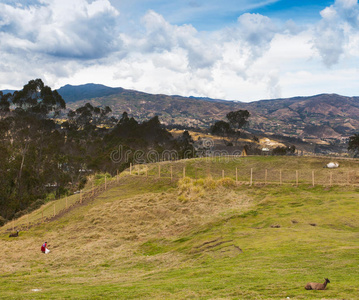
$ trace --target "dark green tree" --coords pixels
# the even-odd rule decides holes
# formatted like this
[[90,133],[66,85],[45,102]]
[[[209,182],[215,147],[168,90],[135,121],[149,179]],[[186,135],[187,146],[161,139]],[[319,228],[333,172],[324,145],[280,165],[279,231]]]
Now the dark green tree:
[[12,99],[12,103],[16,106],[18,110],[22,110],[28,113],[35,114],[39,117],[44,117],[51,113],[57,116],[62,109],[66,108],[65,102],[56,90],[52,91],[50,87],[44,85],[41,79],[37,79],[30,81],[24,86],[22,90],[14,92]]
[[358,157],[359,155],[359,134],[354,134],[353,136],[349,137],[348,147],[348,151],[352,152],[354,157]]
[[248,118],[250,117],[250,113],[246,110],[239,110],[237,111],[233,111],[228,113],[226,116],[227,119],[232,128],[236,130],[243,128],[248,122]]

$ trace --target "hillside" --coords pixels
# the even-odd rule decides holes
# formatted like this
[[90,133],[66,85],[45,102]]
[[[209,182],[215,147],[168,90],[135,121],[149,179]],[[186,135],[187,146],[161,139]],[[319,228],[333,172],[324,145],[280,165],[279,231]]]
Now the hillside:
[[[59,91],[67,102],[75,102],[67,105],[72,108],[81,106],[90,101],[94,106],[107,105],[111,107],[115,116],[119,117],[123,111],[127,111],[137,119],[142,120],[158,115],[164,124],[178,124],[195,127],[209,127],[215,120],[224,119],[227,112],[242,109],[246,109],[252,113],[248,130],[266,135],[275,134],[304,139],[318,139],[338,140],[346,138],[355,133],[359,127],[359,97],[346,97],[334,94],[324,94],[308,97],[299,97],[283,99],[264,100],[246,103],[205,98],[186,97],[149,94],[131,90],[109,88],[101,95],[101,87],[95,91],[87,92],[87,85],[75,87],[66,86],[66,94],[62,87]],[[323,130],[324,125],[327,129]]]
[[[299,169],[301,173],[321,172],[318,179],[323,180],[333,171],[333,178],[350,176],[351,183],[357,182],[359,160],[341,160],[339,169],[330,171],[321,167],[328,160],[321,158],[303,158],[247,157],[235,162],[224,159],[196,159],[172,163],[175,175],[179,177],[184,166],[187,170],[187,178],[170,182],[169,178],[157,178],[158,164],[149,165],[148,178],[143,171],[134,169],[131,177],[127,171],[123,173],[118,183],[91,201],[75,207],[63,216],[20,233],[18,239],[7,238],[11,223],[0,229],[0,249],[3,254],[0,259],[0,299],[41,299],[50,297],[54,299],[74,298],[81,299],[279,299],[354,299],[359,291],[357,280],[359,274],[358,243],[359,216],[357,209],[357,186],[346,186],[312,185],[301,182],[298,187],[290,183],[279,185],[245,184],[235,185],[233,180],[234,168],[238,167],[242,174],[249,174],[251,169],[261,171],[265,168],[273,172],[282,168],[291,173]],[[306,291],[303,286],[309,281],[323,281],[327,276],[331,281],[326,291]],[[40,244],[46,240],[50,243],[51,254],[45,255],[40,253]],[[210,174],[219,174],[212,179],[205,176],[209,167]],[[161,169],[168,171],[169,163],[161,163]],[[220,179],[222,171],[231,178]]]

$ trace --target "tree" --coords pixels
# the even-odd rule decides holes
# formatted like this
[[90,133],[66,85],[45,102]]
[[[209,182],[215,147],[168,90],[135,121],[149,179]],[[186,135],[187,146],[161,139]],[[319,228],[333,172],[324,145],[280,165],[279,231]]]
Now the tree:
[[239,111],[235,111],[229,112],[226,116],[226,117],[233,131],[231,134],[232,142],[236,144],[240,136],[240,129],[244,127],[248,122],[248,118],[250,117],[250,113],[246,110],[237,110]]
[[296,149],[294,145],[290,145],[292,146],[287,146],[283,147],[279,146],[274,149],[273,148],[272,154],[275,155],[293,155],[295,153],[295,149]]
[[61,96],[56,90],[52,91],[50,87],[44,85],[41,79],[37,79],[30,81],[24,86],[22,90],[14,92],[12,99],[12,103],[16,106],[18,110],[24,111],[28,113],[35,114],[38,116],[43,118],[52,112],[56,117],[62,109],[66,108],[65,102]]
[[237,110],[239,111],[235,111],[229,112],[226,116],[226,117],[229,122],[229,123],[233,129],[238,130],[236,129],[240,129],[245,126],[248,122],[248,118],[250,117],[250,113],[246,110]]
[[233,129],[231,128],[230,124],[224,121],[218,121],[213,125],[211,126],[210,130],[211,134],[221,136],[224,140],[224,138],[229,136],[234,133]]
[[3,92],[0,91],[0,116],[9,112],[10,112],[10,106],[9,99],[10,99],[12,95],[9,93],[4,95]]
[[354,134],[354,136],[351,136],[349,139],[348,147],[348,151],[352,152],[354,157],[358,157],[359,151],[359,134]]

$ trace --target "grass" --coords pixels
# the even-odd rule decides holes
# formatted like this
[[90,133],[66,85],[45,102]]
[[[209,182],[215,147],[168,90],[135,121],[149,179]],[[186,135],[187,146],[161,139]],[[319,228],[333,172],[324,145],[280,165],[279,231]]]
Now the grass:
[[[291,184],[259,186],[236,185],[233,178],[209,178],[196,176],[189,171],[187,177],[177,182],[164,178],[122,175],[119,185],[108,190],[86,205],[80,206],[58,219],[21,232],[19,238],[11,240],[3,227],[0,232],[0,299],[135,299],[289,299],[355,299],[359,292],[357,280],[359,273],[359,239],[358,187],[295,185]],[[261,165],[275,169],[283,164],[282,158],[248,158],[240,164],[246,171]],[[303,170],[322,165],[324,160],[313,158],[287,158],[286,169],[294,170],[301,166]],[[309,281],[324,282],[324,276],[332,280],[326,291],[306,291],[303,286]],[[208,162],[214,170],[231,170],[234,166],[223,162]],[[206,167],[201,159],[177,163],[186,164],[186,169],[197,167]],[[44,240],[48,241],[52,252],[48,255],[41,254],[39,248]],[[356,163],[343,161],[341,166],[356,172]],[[149,165],[155,170],[159,165]],[[161,168],[169,167],[162,163]]]

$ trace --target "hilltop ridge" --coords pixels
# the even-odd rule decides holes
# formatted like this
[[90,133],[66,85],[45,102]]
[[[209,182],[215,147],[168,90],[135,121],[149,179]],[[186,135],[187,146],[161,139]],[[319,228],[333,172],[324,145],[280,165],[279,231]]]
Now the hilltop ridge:
[[[301,96],[289,98],[270,99],[248,102],[229,101],[199,97],[192,97],[172,96],[160,94],[150,94],[133,90],[106,88],[95,85],[91,87],[97,89],[90,97],[87,93],[87,85],[76,87],[66,87],[67,93],[62,94],[69,107],[76,108],[89,101],[94,105],[111,106],[114,116],[120,116],[124,110],[139,120],[144,120],[158,114],[164,124],[175,124],[192,127],[209,127],[217,120],[224,119],[227,112],[247,109],[251,114],[248,130],[266,135],[280,135],[304,139],[329,139],[338,140],[347,138],[355,133],[359,127],[359,97],[348,97],[335,94],[320,94],[312,96]],[[67,94],[72,94],[71,98],[67,98]],[[60,94],[65,90],[59,89]],[[323,130],[323,126],[328,129]]]

